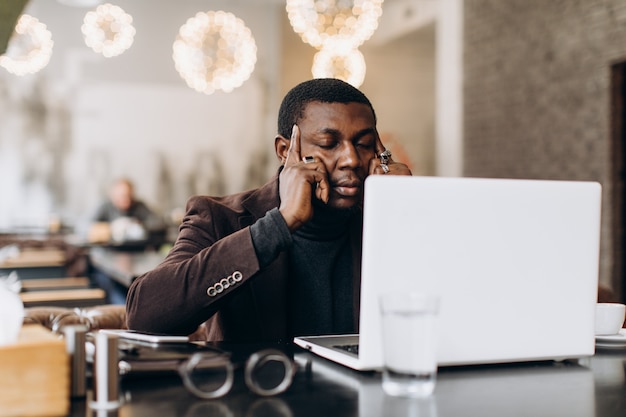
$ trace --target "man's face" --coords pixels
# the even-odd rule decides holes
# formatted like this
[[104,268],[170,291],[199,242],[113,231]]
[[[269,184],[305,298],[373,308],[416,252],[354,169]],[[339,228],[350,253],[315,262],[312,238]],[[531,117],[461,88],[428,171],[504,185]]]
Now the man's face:
[[110,197],[113,203],[119,210],[123,211],[127,211],[130,207],[133,201],[133,192],[132,187],[125,183],[116,183],[111,190]]
[[369,172],[369,162],[376,157],[376,145],[378,138],[374,116],[370,107],[360,103],[326,103],[315,101],[306,106],[303,117],[298,123],[301,134],[301,156],[312,156],[323,163],[326,169],[330,186],[330,192],[328,206],[333,208],[344,209],[361,204],[363,197],[363,183]]

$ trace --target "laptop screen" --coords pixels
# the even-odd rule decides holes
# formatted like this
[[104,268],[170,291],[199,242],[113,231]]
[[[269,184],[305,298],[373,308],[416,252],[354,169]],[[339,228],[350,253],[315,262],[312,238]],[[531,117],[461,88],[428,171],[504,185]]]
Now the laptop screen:
[[441,297],[438,360],[441,365],[485,363],[549,359],[589,356],[594,352],[593,318],[598,279],[601,186],[591,182],[389,176],[369,176],[365,188],[359,359],[375,367],[382,364],[378,299],[381,293],[396,290],[434,293]]

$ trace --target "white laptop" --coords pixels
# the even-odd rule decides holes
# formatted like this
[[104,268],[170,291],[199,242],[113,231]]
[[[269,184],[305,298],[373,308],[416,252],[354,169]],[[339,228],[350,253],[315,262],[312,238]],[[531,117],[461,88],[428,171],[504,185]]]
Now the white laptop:
[[[601,196],[601,185],[595,182],[392,176],[369,176],[365,183],[363,250],[359,335],[300,337],[293,339],[296,344],[321,356],[358,370],[379,370],[383,365],[378,294],[395,290],[413,290],[439,295],[441,299],[438,342],[438,362],[440,366],[572,359],[594,355],[594,316],[598,282]],[[358,354],[347,351],[346,346],[358,344]]]

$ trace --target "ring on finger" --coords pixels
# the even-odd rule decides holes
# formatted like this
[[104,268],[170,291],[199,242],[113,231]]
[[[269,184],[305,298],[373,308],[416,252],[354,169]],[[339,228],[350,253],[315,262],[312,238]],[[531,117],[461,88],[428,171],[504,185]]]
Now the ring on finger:
[[383,164],[387,165],[389,161],[392,154],[391,153],[389,150],[385,150],[378,155],[380,159],[381,163],[381,165]]
[[306,164],[315,162],[315,158],[312,156],[306,156],[304,157],[303,158],[303,162]]
[[387,164],[383,163],[380,164],[382,165],[380,165],[383,170],[384,174],[387,174],[389,172],[389,168]]

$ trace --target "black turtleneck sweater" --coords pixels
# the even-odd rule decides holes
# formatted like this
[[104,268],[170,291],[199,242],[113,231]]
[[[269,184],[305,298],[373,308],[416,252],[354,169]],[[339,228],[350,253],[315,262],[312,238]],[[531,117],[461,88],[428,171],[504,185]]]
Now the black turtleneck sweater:
[[289,318],[292,335],[303,335],[341,334],[354,332],[352,289],[352,257],[349,236],[350,219],[354,212],[316,206],[314,218],[291,235],[278,209],[271,210],[251,227],[251,234],[261,267],[268,266],[282,250],[289,250]]

